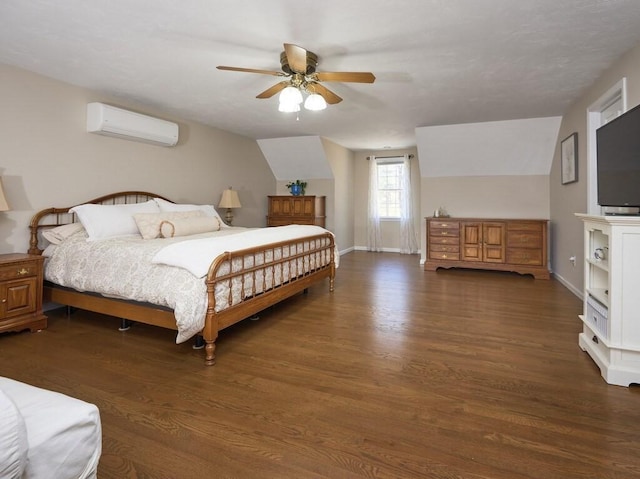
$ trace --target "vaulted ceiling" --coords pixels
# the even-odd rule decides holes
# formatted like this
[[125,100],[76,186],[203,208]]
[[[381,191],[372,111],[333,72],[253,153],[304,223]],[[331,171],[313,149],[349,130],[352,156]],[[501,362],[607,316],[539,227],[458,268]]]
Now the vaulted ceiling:
[[[257,139],[320,136],[352,150],[411,147],[416,144],[416,127],[559,116],[622,54],[640,42],[640,1],[620,0],[409,0],[398,2],[375,0],[324,1],[260,0],[153,0],[3,0],[0,4],[0,61],[60,80],[161,109],[175,115]],[[374,84],[324,83],[345,100],[320,112],[278,113],[277,98],[258,99],[254,97],[280,79],[274,76],[216,70],[218,64],[279,71],[279,56],[285,42],[297,44],[319,55],[318,71],[372,71],[377,78]]]

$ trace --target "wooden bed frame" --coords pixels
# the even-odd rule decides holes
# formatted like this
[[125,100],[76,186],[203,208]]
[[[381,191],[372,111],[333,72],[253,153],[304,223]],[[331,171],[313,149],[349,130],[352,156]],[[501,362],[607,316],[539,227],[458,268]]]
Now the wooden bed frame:
[[[303,291],[313,284],[328,277],[330,291],[334,291],[335,266],[334,237],[330,232],[306,238],[280,242],[222,254],[213,261],[206,277],[208,303],[204,327],[201,332],[205,345],[205,365],[215,365],[215,343],[219,331],[259,312],[293,295]],[[171,329],[178,330],[173,311],[167,308],[150,304],[110,298],[94,293],[85,293],[45,282],[43,301],[50,302]],[[39,247],[42,230],[76,222],[76,215],[68,212],[72,207],[50,208],[40,211],[33,216],[30,225],[30,238],[29,253],[39,255],[44,251]],[[327,265],[308,271],[293,271],[288,281],[256,293],[256,276],[266,278],[278,268],[289,268],[293,259],[307,260],[318,254],[329,255],[330,259]],[[244,282],[247,273],[253,276],[253,293],[234,304],[229,293],[229,308],[216,312],[215,293],[216,284],[223,282],[229,283],[234,279]],[[143,202],[153,198],[167,199],[154,193],[135,191],[126,191],[107,195],[85,202],[96,204],[127,204]],[[259,264],[255,261],[249,262],[254,266],[225,274],[220,273],[221,267],[236,259],[260,257],[283,247],[289,249],[290,255],[277,259]],[[309,245],[307,249],[299,247],[303,241]]]

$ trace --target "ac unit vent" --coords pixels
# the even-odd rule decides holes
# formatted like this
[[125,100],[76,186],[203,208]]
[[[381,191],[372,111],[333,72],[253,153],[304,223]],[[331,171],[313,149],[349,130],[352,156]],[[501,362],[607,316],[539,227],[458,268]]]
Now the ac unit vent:
[[87,103],[87,131],[93,133],[125,139],[165,146],[173,146],[178,143],[179,126],[175,123],[96,102]]

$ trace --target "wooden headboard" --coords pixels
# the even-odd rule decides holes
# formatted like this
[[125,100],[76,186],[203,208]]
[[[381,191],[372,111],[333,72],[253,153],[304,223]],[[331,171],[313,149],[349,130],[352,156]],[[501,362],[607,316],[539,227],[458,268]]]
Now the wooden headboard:
[[[42,237],[41,231],[46,229],[77,222],[77,216],[73,213],[69,213],[70,209],[77,205],[61,208],[50,208],[39,211],[32,218],[30,224],[30,239],[28,253],[38,255],[42,254],[43,248],[38,247]],[[94,204],[114,205],[119,204],[131,204],[144,202],[154,198],[159,198],[167,201],[171,201],[164,197],[154,193],[138,191],[124,191],[110,194],[91,200],[80,203],[85,204],[89,203]]]

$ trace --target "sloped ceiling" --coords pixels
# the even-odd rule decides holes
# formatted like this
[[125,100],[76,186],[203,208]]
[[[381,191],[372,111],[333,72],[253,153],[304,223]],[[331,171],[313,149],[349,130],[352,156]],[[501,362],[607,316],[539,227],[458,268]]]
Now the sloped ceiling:
[[416,128],[416,135],[421,177],[490,176],[517,175],[549,175],[561,121],[561,116],[529,119],[448,125]]
[[317,136],[304,136],[302,137],[295,137],[257,140],[259,145],[274,175],[277,180],[293,180],[298,178],[313,179],[330,179],[334,177],[324,150],[321,138]]

